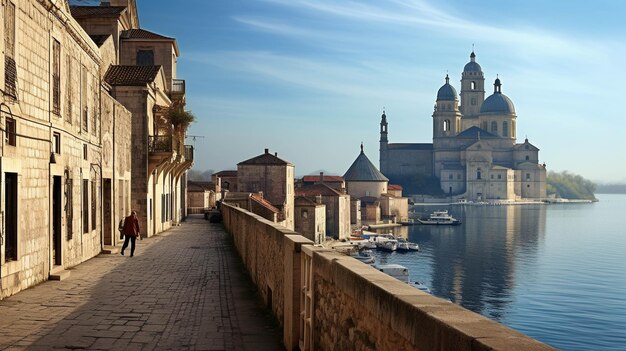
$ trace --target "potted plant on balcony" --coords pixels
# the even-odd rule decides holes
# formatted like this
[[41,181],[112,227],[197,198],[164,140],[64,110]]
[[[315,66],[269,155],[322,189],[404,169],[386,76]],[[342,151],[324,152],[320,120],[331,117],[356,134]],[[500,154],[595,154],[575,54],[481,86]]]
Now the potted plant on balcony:
[[185,129],[191,123],[195,121],[195,117],[191,111],[186,111],[181,108],[173,108],[168,111],[167,117],[169,121],[174,127],[176,129]]

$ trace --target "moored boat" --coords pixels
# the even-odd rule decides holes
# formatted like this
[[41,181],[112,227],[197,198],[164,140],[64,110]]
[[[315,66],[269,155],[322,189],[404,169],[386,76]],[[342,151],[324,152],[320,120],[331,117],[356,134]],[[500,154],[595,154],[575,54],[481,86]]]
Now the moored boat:
[[435,211],[427,218],[418,218],[417,220],[420,224],[429,225],[460,225],[461,221],[452,217],[447,210],[441,210],[439,211]]
[[398,243],[397,248],[398,251],[419,251],[419,245],[416,243],[410,242],[403,238],[399,237],[397,239]]
[[429,288],[421,282],[417,281],[409,281],[409,273],[408,269],[404,266],[397,264],[380,264],[373,267],[380,271],[389,275],[390,276],[408,284],[422,291],[426,292],[430,294],[431,292]]

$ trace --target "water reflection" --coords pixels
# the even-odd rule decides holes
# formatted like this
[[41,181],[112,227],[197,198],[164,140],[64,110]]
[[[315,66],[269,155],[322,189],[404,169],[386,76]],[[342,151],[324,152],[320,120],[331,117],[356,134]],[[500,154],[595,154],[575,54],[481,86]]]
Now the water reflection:
[[[545,237],[546,219],[546,206],[540,205],[530,206],[455,206],[448,208],[451,215],[464,221],[461,226],[430,226],[420,225],[398,228],[395,232],[420,245],[422,251],[416,255],[412,256],[395,253],[380,256],[381,262],[399,263],[408,267],[414,278],[424,281],[431,289],[435,295],[448,299],[467,308],[496,320],[502,319],[508,304],[512,303],[517,271],[516,262],[536,262],[538,249]],[[440,207],[425,207],[417,210],[427,214]]]

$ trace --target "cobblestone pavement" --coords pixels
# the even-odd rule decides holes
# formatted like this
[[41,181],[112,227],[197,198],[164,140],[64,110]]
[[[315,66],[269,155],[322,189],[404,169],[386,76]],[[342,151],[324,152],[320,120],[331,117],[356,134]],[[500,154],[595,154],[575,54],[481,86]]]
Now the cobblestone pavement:
[[137,242],[135,257],[117,255],[101,255],[72,269],[70,278],[62,281],[49,281],[0,301],[0,350],[54,350],[58,349],[121,350],[283,350],[279,328],[260,306],[252,285],[220,224],[210,224],[199,217],[192,217],[180,226],[154,237]]

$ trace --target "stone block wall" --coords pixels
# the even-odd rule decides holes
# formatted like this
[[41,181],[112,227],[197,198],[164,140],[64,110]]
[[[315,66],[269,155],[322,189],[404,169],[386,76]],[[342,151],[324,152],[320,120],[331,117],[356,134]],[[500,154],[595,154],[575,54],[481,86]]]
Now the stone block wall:
[[298,348],[305,334],[300,329],[300,304],[302,280],[306,274],[311,274],[313,283],[311,308],[312,344],[310,350],[477,350],[532,350],[541,351],[554,349],[533,339],[452,303],[435,297],[414,288],[348,256],[327,249],[311,246],[312,242],[295,233],[275,225],[243,209],[223,203],[222,212],[225,227],[233,236],[236,247],[265,303],[269,305],[283,327],[285,347],[289,350]]

